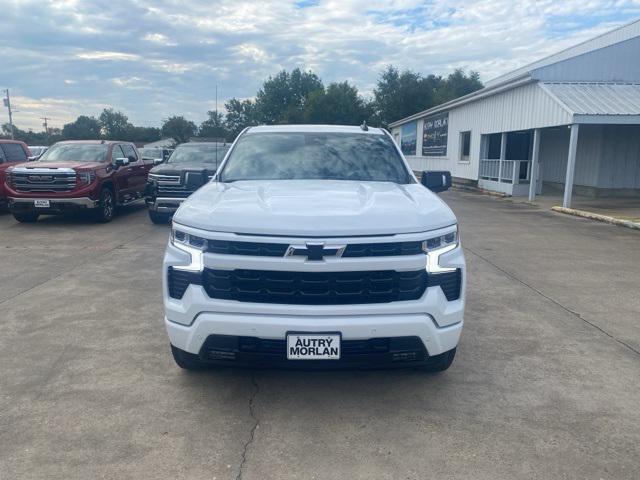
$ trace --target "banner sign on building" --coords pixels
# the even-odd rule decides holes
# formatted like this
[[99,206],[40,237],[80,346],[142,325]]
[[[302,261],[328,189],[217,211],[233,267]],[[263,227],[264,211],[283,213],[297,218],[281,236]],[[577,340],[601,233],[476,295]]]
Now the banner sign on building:
[[404,155],[412,156],[416,156],[417,134],[417,122],[412,122],[402,126],[401,131],[401,143],[400,141],[401,150]]
[[422,153],[423,156],[447,156],[448,124],[448,112],[443,113],[424,118]]

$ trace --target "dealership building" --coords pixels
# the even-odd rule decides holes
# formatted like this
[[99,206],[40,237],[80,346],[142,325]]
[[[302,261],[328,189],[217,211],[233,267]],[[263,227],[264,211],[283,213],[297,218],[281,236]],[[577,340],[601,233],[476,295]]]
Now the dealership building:
[[567,49],[489,81],[483,89],[392,123],[391,131],[414,170],[450,170],[455,181],[515,196],[528,196],[531,201],[538,195],[561,195],[565,207],[571,206],[572,195],[599,197],[640,197],[640,24],[639,20]]

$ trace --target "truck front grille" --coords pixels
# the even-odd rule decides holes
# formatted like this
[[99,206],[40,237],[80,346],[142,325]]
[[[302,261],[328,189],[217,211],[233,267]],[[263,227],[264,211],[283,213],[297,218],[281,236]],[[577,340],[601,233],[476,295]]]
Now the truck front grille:
[[75,172],[55,172],[55,171],[43,173],[19,172],[11,172],[11,183],[14,189],[19,192],[65,192],[72,191],[76,186],[76,176]]
[[181,299],[190,284],[203,286],[209,297],[218,299],[277,304],[323,305],[385,303],[420,299],[428,287],[440,287],[448,301],[459,300],[461,293],[461,269],[449,273],[429,274],[424,270],[408,272],[384,271],[334,272],[291,272],[248,270],[220,270],[206,269],[201,273],[176,270],[170,267],[168,273],[168,290],[171,298]]
[[[280,257],[284,256],[289,246],[287,243],[269,243],[237,241],[215,240],[208,240],[207,247],[207,251],[211,253],[233,255],[266,256]],[[391,256],[414,255],[423,254],[422,246],[422,242],[418,241],[408,242],[370,243],[365,243],[359,244],[355,243],[347,245],[341,257],[368,257]]]
[[419,299],[427,287],[427,274],[424,270],[409,272],[382,271],[332,272],[290,272],[255,270],[219,270],[205,269],[202,278],[202,285],[211,298],[249,302],[287,304],[324,305],[381,303]]
[[159,182],[157,191],[159,197],[186,198],[196,191],[195,190],[189,189],[182,185],[166,185]]

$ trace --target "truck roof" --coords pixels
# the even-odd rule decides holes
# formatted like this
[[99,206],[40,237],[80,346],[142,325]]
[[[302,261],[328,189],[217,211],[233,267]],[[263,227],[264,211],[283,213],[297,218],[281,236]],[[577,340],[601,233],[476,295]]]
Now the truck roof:
[[119,143],[131,143],[133,142],[114,140],[68,140],[64,141],[57,142],[57,143],[64,144],[105,144],[107,145]]
[[333,125],[275,125],[250,127],[246,133],[262,133],[285,132],[330,133],[350,133],[371,134],[375,134],[379,135],[384,134],[384,130],[379,128],[369,127],[365,130],[359,126]]

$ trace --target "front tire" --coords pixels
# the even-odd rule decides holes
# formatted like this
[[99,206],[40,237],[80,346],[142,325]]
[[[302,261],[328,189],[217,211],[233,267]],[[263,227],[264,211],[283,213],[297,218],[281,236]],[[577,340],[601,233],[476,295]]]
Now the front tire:
[[451,366],[454,360],[457,348],[456,348],[435,356],[430,357],[428,364],[421,368],[422,371],[430,373],[437,373],[445,371]]
[[170,217],[171,216],[165,213],[160,213],[150,210],[148,212],[151,222],[155,224],[164,224],[168,223]]
[[14,218],[19,222],[22,223],[34,223],[38,220],[39,214],[38,212],[25,212],[19,213],[15,212],[17,213],[13,213]]
[[100,198],[98,206],[95,213],[95,218],[97,222],[102,223],[107,223],[111,221],[113,217],[114,213],[115,205],[114,197],[113,193],[110,188],[103,188],[100,194]]
[[206,365],[200,360],[199,356],[182,350],[172,345],[171,346],[171,351],[175,362],[180,368],[191,371],[196,371],[205,369]]

